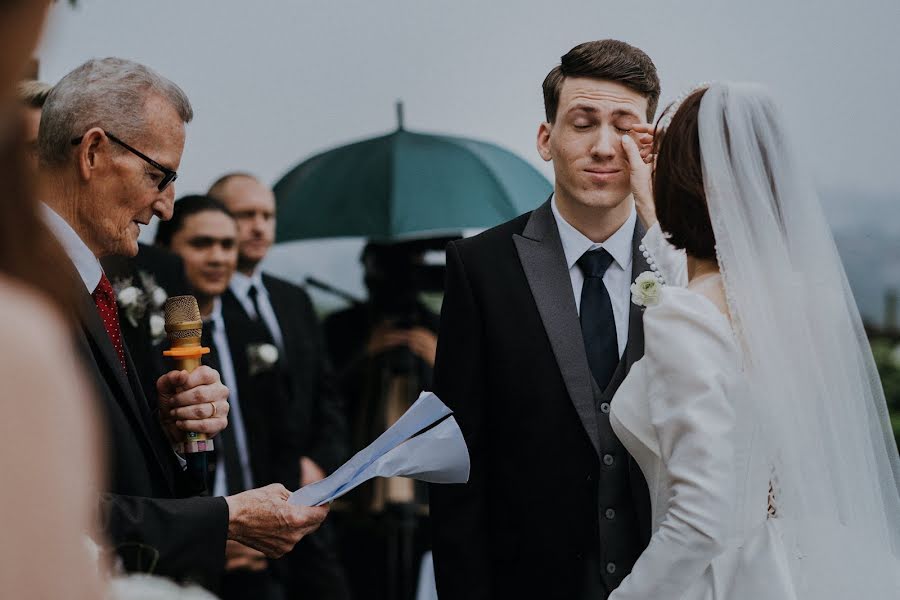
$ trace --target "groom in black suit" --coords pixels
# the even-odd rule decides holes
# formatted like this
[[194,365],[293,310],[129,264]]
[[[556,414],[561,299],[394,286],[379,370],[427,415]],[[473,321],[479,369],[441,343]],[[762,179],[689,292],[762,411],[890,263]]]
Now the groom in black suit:
[[436,577],[440,599],[534,598],[603,599],[624,579],[649,539],[649,502],[643,475],[613,433],[609,422],[610,400],[632,364],[644,354],[641,310],[630,302],[630,283],[649,266],[638,247],[644,232],[636,216],[622,139],[636,123],[652,120],[660,90],[656,69],[645,52],[616,40],[580,44],[565,55],[543,82],[546,121],[539,126],[537,145],[543,159],[554,163],[555,194],[537,210],[469,239],[451,243],[447,250],[447,288],[442,312],[435,375],[435,392],[455,411],[473,460],[469,484],[430,486]]

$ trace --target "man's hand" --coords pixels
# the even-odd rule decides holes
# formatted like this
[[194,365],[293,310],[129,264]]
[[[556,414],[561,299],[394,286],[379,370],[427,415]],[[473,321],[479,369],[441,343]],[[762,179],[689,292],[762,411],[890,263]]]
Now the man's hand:
[[648,229],[657,222],[652,186],[652,167],[655,157],[652,153],[654,125],[650,124],[637,124],[632,127],[633,134],[623,136],[622,143],[629,165],[630,173],[631,189],[635,202],[636,209],[643,225]]
[[174,444],[184,441],[186,432],[206,433],[211,438],[227,426],[227,416],[229,411],[228,388],[221,383],[219,373],[207,366],[201,366],[192,372],[182,371],[171,371],[158,379],[157,387],[160,419],[170,440]]
[[232,540],[227,540],[225,557],[226,555],[225,570],[228,571],[241,569],[255,572],[262,571],[267,568],[267,560],[265,555],[261,552]]
[[281,484],[272,484],[267,486],[226,497],[229,511],[228,538],[260,551],[270,558],[278,558],[291,550],[302,537],[316,530],[328,514],[328,507],[306,507],[291,505],[286,502],[291,493]]
[[393,348],[404,346],[407,344],[407,331],[402,329],[395,328],[390,322],[385,321],[381,323],[372,331],[366,347],[366,354],[370,356],[375,356]]
[[437,336],[431,331],[422,327],[416,327],[409,330],[407,336],[407,344],[410,350],[426,362],[429,366],[434,367],[436,357],[437,343]]

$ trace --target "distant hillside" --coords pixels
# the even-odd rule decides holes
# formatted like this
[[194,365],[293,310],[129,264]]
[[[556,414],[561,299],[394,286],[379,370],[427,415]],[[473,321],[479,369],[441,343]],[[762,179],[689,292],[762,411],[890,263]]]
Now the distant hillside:
[[829,190],[820,193],[826,215],[832,227],[839,250],[861,313],[867,321],[881,325],[884,317],[884,296],[888,289],[900,289],[900,193],[887,193],[875,194]]

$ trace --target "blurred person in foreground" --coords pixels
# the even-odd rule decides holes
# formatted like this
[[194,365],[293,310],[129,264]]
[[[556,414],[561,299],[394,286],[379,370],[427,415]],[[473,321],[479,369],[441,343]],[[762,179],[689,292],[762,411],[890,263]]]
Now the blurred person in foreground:
[[[197,299],[203,321],[203,344],[212,350],[202,361],[220,372],[224,383],[230,388],[230,424],[217,439],[215,459],[211,464],[211,481],[208,486],[213,496],[224,496],[276,481],[292,489],[299,485],[299,441],[296,430],[297,421],[277,367],[277,351],[265,338],[265,332],[248,320],[230,322],[223,317],[221,296],[227,289],[238,262],[237,227],[234,219],[221,203],[210,197],[196,195],[184,197],[175,202],[172,219],[160,223],[155,240],[157,244],[174,252],[183,259],[188,280]],[[221,594],[224,600],[281,598],[281,569],[273,569],[263,553],[230,540],[226,547],[226,565]]]
[[[253,176],[245,173],[230,173],[221,177],[211,186],[208,195],[222,202],[235,219],[238,233],[238,264],[227,290],[222,297],[222,313],[230,330],[251,332],[263,336],[256,342],[272,344],[277,350],[278,358],[275,368],[285,383],[295,420],[291,425],[298,444],[298,472],[301,486],[320,480],[341,465],[349,453],[342,398],[326,356],[322,333],[311,301],[305,289],[263,271],[261,264],[274,243],[276,218],[275,198],[272,190]],[[350,596],[345,576],[338,560],[332,530],[328,525],[303,541],[284,559],[291,567],[285,570],[287,592],[314,599],[341,600]]]
[[37,143],[42,107],[52,87],[49,83],[33,80],[27,80],[19,83],[18,88],[18,93],[21,104],[25,128],[25,142],[29,151],[29,157],[33,166],[37,168]]
[[40,219],[29,178],[28,147],[15,94],[15,82],[19,80],[41,32],[49,1],[21,0],[0,3],[0,38],[5,42],[0,58],[0,175],[4,182],[0,195],[0,380],[0,402],[7,416],[0,428],[0,575],[0,589],[6,598],[61,598],[91,600],[102,596],[98,565],[86,548],[87,535],[96,538],[95,497],[101,482],[97,427],[92,400],[75,358],[65,319],[70,291],[58,277],[57,265],[65,258]]
[[103,407],[109,480],[101,501],[102,527],[128,570],[140,569],[134,555],[155,555],[155,573],[216,587],[224,565],[226,539],[238,540],[271,556],[281,556],[322,521],[328,510],[287,505],[288,490],[277,484],[223,498],[189,497],[198,490],[198,483],[189,478],[175,449],[189,430],[215,436],[227,423],[227,390],[216,371],[203,366],[192,372],[170,371],[156,381],[156,398],[145,398],[138,373],[122,339],[112,286],[97,259],[114,254],[135,256],[140,225],[147,224],[154,214],[164,220],[171,216],[175,179],[185,140],[185,124],[193,118],[191,105],[179,87],[146,67],[130,61],[112,58],[88,61],[59,80],[44,105],[39,132],[40,196],[45,203],[44,218],[68,255],[75,312],[80,325],[76,340],[85,368],[98,393]]

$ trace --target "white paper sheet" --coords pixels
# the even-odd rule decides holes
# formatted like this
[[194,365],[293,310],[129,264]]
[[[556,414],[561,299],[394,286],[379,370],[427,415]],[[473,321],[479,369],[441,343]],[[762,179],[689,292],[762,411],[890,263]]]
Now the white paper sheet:
[[414,404],[386,431],[367,447],[359,452],[327,478],[304,487],[292,493],[289,502],[297,505],[316,506],[332,501],[372,478],[399,476],[435,483],[463,483],[468,481],[470,466],[469,454],[459,427],[448,408],[433,393],[423,392]]

